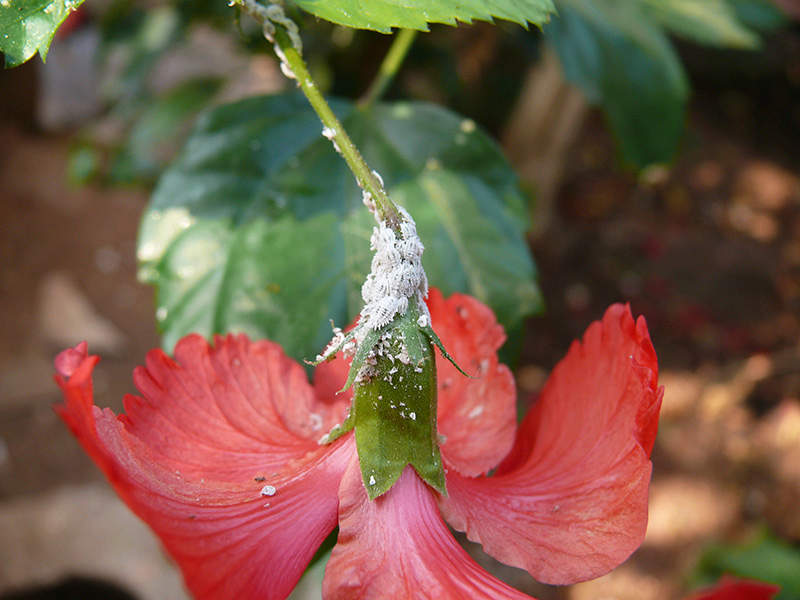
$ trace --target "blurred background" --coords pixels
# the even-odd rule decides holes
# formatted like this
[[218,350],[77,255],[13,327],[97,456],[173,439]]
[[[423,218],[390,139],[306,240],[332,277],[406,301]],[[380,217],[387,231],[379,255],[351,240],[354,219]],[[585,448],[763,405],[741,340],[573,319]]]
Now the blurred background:
[[[727,572],[779,582],[785,599],[800,598],[800,31],[798,6],[789,1],[771,8],[745,1],[735,3],[755,40],[670,38],[685,73],[686,91],[670,89],[655,64],[632,68],[630,85],[610,91],[569,66],[561,30],[544,35],[506,23],[433,28],[419,36],[387,97],[421,99],[443,104],[472,119],[499,140],[531,195],[532,248],[547,309],[524,324],[513,359],[522,404],[528,404],[568,345],[614,301],[625,301],[647,318],[666,390],[655,451],[648,535],[642,547],[625,565],[597,580],[561,589],[537,585],[523,572],[498,565],[466,542],[478,561],[513,585],[543,599],[667,599]],[[225,2],[87,1],[60,29],[44,65],[38,57],[0,76],[0,598],[133,598],[156,600],[185,598],[179,577],[152,536],[119,501],[50,407],[60,398],[52,378],[52,356],[83,339],[103,358],[95,375],[96,401],[120,411],[122,395],[134,391],[130,372],[158,342],[152,289],[137,282],[136,243],[138,223],[155,180],[180,148],[198,114],[217,104],[286,88],[286,82],[256,30],[235,22]],[[391,40],[385,35],[344,29],[301,15],[307,55],[316,78],[329,93],[354,98],[366,90]],[[602,39],[595,46],[609,69],[623,69]],[[318,567],[295,597],[317,597]],[[96,579],[121,589],[117,591],[74,577]],[[635,94],[654,96],[632,104]],[[620,109],[631,117],[621,124]]]

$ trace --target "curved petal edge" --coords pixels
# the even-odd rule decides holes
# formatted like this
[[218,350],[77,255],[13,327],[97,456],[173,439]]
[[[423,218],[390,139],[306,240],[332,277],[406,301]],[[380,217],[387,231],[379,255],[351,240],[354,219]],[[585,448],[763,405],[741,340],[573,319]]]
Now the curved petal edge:
[[[320,543],[336,525],[338,484],[354,449],[351,435],[323,448],[298,438],[287,430],[282,441],[291,447],[279,467],[268,457],[252,450],[269,446],[270,439],[254,439],[245,431],[235,431],[235,414],[220,412],[228,409],[208,405],[200,387],[195,389],[197,405],[186,414],[170,413],[167,405],[175,399],[169,391],[177,395],[183,366],[154,351],[148,358],[148,368],[140,372],[144,398],[128,397],[126,403],[134,413],[117,417],[112,411],[94,406],[91,374],[99,358],[89,355],[83,344],[58,355],[56,380],[64,394],[64,403],[54,407],[129,507],[153,529],[182,571],[187,586],[196,598],[207,600],[284,599],[292,590]],[[229,352],[206,352],[197,339],[189,339],[176,354],[209,368],[207,381],[217,381],[229,369],[241,367],[257,354],[242,340],[221,341]],[[189,442],[172,443],[169,438],[182,436],[198,446],[197,434],[191,427],[198,431],[205,427],[216,432],[202,440],[207,447],[215,439],[226,442],[251,440],[238,458],[234,448],[218,448],[219,460],[206,469],[194,459]],[[243,375],[227,382],[244,394],[248,387]],[[274,383],[282,390],[296,390],[295,383],[284,380]],[[194,421],[182,431],[179,417]],[[143,422],[152,425],[146,436],[141,433]],[[231,461],[229,471],[220,468],[226,457]],[[259,348],[272,352],[262,344]]]
[[634,321],[628,306],[612,305],[601,321],[590,325],[582,341],[573,343],[564,359],[554,369],[539,398],[519,428],[514,446],[493,477],[469,478],[450,472],[447,481],[449,496],[439,500],[445,519],[456,529],[467,532],[468,538],[482,544],[486,552],[501,561],[527,570],[539,581],[554,584],[568,584],[600,576],[620,564],[642,543],[647,525],[648,490],[652,466],[649,457],[653,446],[663,390],[657,387],[657,362],[644,319]]

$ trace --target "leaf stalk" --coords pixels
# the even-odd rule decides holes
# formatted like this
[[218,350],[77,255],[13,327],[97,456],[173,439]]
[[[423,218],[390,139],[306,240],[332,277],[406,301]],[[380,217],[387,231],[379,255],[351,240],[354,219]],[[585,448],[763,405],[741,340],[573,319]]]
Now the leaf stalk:
[[276,53],[282,62],[282,69],[287,76],[294,78],[324,126],[323,135],[333,143],[334,147],[342,156],[362,189],[374,204],[377,217],[391,228],[399,231],[402,218],[396,206],[386,193],[382,182],[375,172],[370,169],[363,157],[328,104],[309,72],[301,52],[294,27],[288,30],[286,24],[294,25],[284,16],[277,20],[270,15],[274,4],[267,8],[254,0],[231,0],[231,5],[237,5],[261,24],[268,39],[273,42]]
[[367,91],[359,102],[360,108],[367,108],[371,106],[382,97],[392,82],[400,68],[418,32],[412,29],[401,29],[395,35],[389,50],[381,64],[377,75]]

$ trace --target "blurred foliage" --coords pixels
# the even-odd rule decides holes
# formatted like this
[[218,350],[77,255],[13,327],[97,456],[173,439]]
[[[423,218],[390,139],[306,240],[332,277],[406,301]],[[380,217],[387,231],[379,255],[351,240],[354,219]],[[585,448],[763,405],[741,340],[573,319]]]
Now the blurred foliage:
[[94,145],[78,142],[71,147],[69,151],[67,169],[67,177],[70,184],[77,186],[86,184],[94,180],[98,175],[100,168],[100,159]]
[[134,183],[138,181],[154,181],[180,149],[198,113],[207,106],[222,84],[221,78],[202,78],[186,81],[173,88],[165,95],[156,99],[135,119],[129,136],[114,156],[109,175],[112,180],[121,183]]
[[776,5],[768,0],[729,0],[729,2],[735,12],[737,19],[747,27],[763,31],[770,31],[778,28],[786,23],[786,17]]
[[708,547],[703,554],[691,578],[692,587],[701,587],[711,584],[724,574],[731,574],[741,577],[755,579],[779,585],[782,589],[775,600],[800,600],[800,549],[783,542],[764,530],[745,544],[737,545],[716,544]]
[[560,57],[566,78],[582,88],[589,101],[602,105],[627,161],[641,167],[670,160],[682,132],[688,87],[679,59],[661,29],[635,4],[622,6],[618,3],[587,0],[570,0],[560,6],[560,19],[554,19],[545,31]]
[[759,38],[754,28],[772,28],[782,22],[777,9],[765,0],[636,0],[622,4],[614,0],[561,0],[558,4],[559,16],[545,27],[545,34],[558,53],[567,79],[581,88],[589,100],[603,108],[610,127],[618,141],[623,162],[638,168],[670,161],[676,152],[683,132],[689,87],[683,67],[669,37],[669,33],[703,44],[751,50],[758,46]]
[[[528,64],[536,60],[542,41],[552,44],[560,58],[567,78],[583,90],[590,102],[600,105],[619,144],[622,162],[637,169],[672,160],[683,134],[689,86],[679,57],[670,38],[670,33],[697,43],[748,50],[759,46],[759,31],[775,29],[786,21],[771,0],[636,0],[622,4],[614,0],[557,0],[558,13],[544,27],[544,36],[501,21],[496,27],[435,28],[430,35],[420,37],[407,62],[406,94],[447,105],[482,122],[492,133],[500,130],[512,109]],[[193,23],[206,23],[237,37],[244,51],[264,52],[260,30],[245,18],[234,27],[234,13],[224,2],[176,0],[149,9],[136,0],[113,0],[99,16],[102,37],[100,59],[113,65],[101,90],[114,118],[126,123],[127,139],[97,150],[105,156],[100,173],[108,183],[152,183],[172,157],[198,111],[213,104],[216,93],[194,93],[178,85],[201,86],[178,81],[173,89],[154,91],[148,80],[161,58],[184,42]],[[312,72],[324,88],[340,96],[351,97],[365,90],[390,40],[375,33],[335,26],[315,18],[292,4],[289,11],[300,23]],[[175,119],[169,145],[156,141],[152,126],[160,114]],[[534,22],[544,22],[545,7]],[[531,10],[538,0],[533,2],[519,11]]]
[[[314,16],[354,26],[383,30],[393,26],[426,27],[428,22],[499,18],[544,25],[544,39],[555,47],[568,79],[580,87],[590,101],[601,106],[619,144],[621,161],[637,169],[672,160],[683,134],[689,86],[670,34],[698,43],[742,49],[758,48],[760,32],[775,29],[786,21],[772,0],[633,0],[623,3],[613,0],[555,0],[556,15],[551,0],[500,1],[489,5],[478,1],[416,0],[400,12],[382,0],[371,0],[357,11],[345,0],[323,3],[301,0],[289,5],[290,15],[300,22],[315,77],[330,82],[336,95],[352,96],[365,88],[388,41],[369,33],[329,25]],[[502,24],[457,34],[439,29],[419,40],[408,65],[424,73],[409,87],[416,97],[444,103],[465,114],[477,117],[494,132],[502,126],[502,117],[510,112],[527,62],[536,60],[540,35]],[[99,14],[102,35],[101,58],[115,64],[102,90],[114,116],[128,123],[131,138],[150,136],[137,130],[151,126],[153,115],[141,115],[155,99],[147,79],[160,58],[183,41],[193,23],[206,23],[232,32],[232,9],[219,0],[175,0],[153,7],[136,0],[112,0]],[[111,148],[105,175],[112,183],[151,182],[172,155],[162,151],[162,158],[147,166],[130,153],[140,141],[130,140],[123,149]],[[45,54],[62,9],[79,5],[39,0],[22,0],[13,8],[48,16],[49,27],[37,39],[23,40],[12,34],[13,48],[27,47],[25,52],[6,50],[8,64],[16,64],[40,48]],[[264,52],[259,29],[251,26],[239,28],[239,38],[245,49]],[[182,94],[187,104],[186,123],[201,108],[196,95]],[[10,27],[10,8],[0,3],[0,31]],[[182,95],[176,90],[166,90],[170,104],[174,112]],[[492,61],[476,73],[472,61]],[[214,94],[207,95],[206,106],[213,101]]]

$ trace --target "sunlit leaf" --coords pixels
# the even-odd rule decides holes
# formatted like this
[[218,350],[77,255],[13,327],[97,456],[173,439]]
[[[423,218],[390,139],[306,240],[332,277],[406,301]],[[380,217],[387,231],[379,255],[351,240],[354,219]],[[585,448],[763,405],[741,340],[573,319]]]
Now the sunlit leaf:
[[28,60],[38,51],[44,61],[51,43],[57,29],[70,13],[75,10],[82,4],[83,0],[0,0],[0,50],[5,56],[5,67],[16,66]]
[[554,9],[552,0],[349,0],[294,0],[301,8],[321,18],[346,26],[388,32],[394,27],[428,30],[428,23],[455,24],[459,21],[469,23],[475,20],[491,21],[494,17],[523,24],[530,23],[537,25],[545,23]]
[[[221,107],[203,116],[178,161],[163,174],[142,224],[138,249],[142,279],[156,285],[163,342],[169,350],[179,337],[193,330],[206,334],[236,330],[282,342],[295,357],[313,357],[330,335],[329,317],[343,325],[361,310],[360,288],[370,264],[369,239],[374,221],[361,203],[361,194],[351,173],[321,133],[321,125],[303,97],[289,94],[257,98]],[[382,174],[391,195],[413,213],[427,250],[423,259],[431,283],[447,293],[465,290],[490,304],[506,326],[513,326],[541,306],[534,268],[523,236],[527,226],[523,198],[515,176],[495,144],[471,122],[436,106],[420,103],[381,104],[365,112],[342,100],[331,103],[370,164]]]

